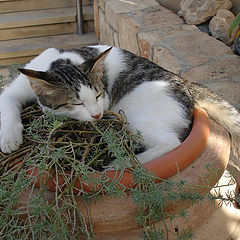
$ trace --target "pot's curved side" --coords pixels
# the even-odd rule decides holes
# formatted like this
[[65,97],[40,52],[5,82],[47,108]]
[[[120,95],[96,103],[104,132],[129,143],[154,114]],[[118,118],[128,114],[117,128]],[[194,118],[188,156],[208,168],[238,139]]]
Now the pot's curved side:
[[[194,161],[189,167],[171,178],[177,181],[180,180],[186,180],[189,184],[197,186],[201,195],[206,195],[210,190],[218,181],[222,175],[228,163],[230,153],[231,143],[229,133],[222,127],[210,119],[210,135],[208,143],[204,151],[199,158]],[[120,231],[130,229],[134,229],[140,227],[136,224],[135,217],[138,211],[138,207],[133,203],[131,195],[123,198],[119,197],[112,198],[107,196],[102,196],[100,201],[89,205],[91,221],[95,233]],[[169,214],[177,212],[178,206],[173,204],[169,204],[166,210]],[[87,210],[81,200],[81,197],[77,197],[78,206],[83,212]],[[189,203],[185,203],[185,208],[189,207]]]
[[[204,151],[190,166],[171,178],[177,181],[183,179],[187,181],[190,185],[195,185],[199,192],[203,195],[207,194],[212,187],[218,182],[227,165],[230,153],[230,137],[228,133],[224,128],[212,121],[210,121],[210,125],[211,131],[207,146]],[[134,230],[139,228],[135,221],[135,217],[138,211],[138,206],[132,201],[132,197],[130,194],[125,197],[117,197],[101,196],[98,201],[94,202],[89,205],[87,210],[81,196],[76,196],[75,199],[78,206],[86,218],[87,224],[89,215],[91,219],[91,224],[96,235],[97,234],[105,234],[116,232],[126,231],[130,229]],[[30,190],[22,194],[20,201],[22,207],[27,204]],[[177,206],[170,203],[166,209],[167,213],[173,213],[177,211]],[[55,193],[48,191],[47,194],[49,201],[54,201]],[[40,194],[40,190],[36,187],[32,194]],[[184,204],[185,208],[189,207],[189,204]],[[199,214],[203,214],[200,211]]]

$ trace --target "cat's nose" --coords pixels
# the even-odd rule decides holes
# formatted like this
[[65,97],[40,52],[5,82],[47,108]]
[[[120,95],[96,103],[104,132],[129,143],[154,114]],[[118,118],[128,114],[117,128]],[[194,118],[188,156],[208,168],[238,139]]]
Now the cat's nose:
[[101,117],[101,113],[100,113],[96,115],[92,115],[92,117],[96,119],[100,119]]

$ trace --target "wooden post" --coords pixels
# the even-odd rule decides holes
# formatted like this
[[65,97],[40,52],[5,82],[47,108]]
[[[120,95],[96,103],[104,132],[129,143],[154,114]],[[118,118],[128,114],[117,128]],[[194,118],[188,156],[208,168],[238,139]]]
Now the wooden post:
[[83,11],[82,0],[76,0],[77,2],[77,33],[78,35],[82,35],[83,33]]

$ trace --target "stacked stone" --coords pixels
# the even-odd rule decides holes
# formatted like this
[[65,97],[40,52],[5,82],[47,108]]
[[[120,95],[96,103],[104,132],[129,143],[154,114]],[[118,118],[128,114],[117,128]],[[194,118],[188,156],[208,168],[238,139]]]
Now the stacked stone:
[[[228,30],[231,23],[235,17],[233,13],[228,10],[232,8],[232,2],[229,0],[200,0],[202,1],[194,0],[183,0],[180,2],[180,6],[181,10],[177,13],[182,16],[187,24],[193,24],[197,25],[205,22],[210,19],[209,29],[212,35],[226,44],[230,44],[231,38],[228,34]],[[236,28],[235,31],[239,31]]]
[[231,1],[229,0],[200,0],[202,1],[196,0],[183,0],[180,2],[180,6],[181,10],[177,13],[181,16],[183,16],[187,24],[200,24],[205,22],[216,14],[219,9],[231,9],[232,5]]
[[181,76],[187,80],[204,84],[217,93],[222,96],[238,108],[240,108],[239,102],[240,90],[240,70],[239,72],[240,59],[237,55],[233,54],[232,50],[223,43],[205,33],[201,32],[195,25],[188,25],[175,13],[161,6],[155,0],[133,0],[129,1],[107,0],[95,0],[95,17],[96,31],[102,44],[107,44],[123,48],[153,61],[162,67]]

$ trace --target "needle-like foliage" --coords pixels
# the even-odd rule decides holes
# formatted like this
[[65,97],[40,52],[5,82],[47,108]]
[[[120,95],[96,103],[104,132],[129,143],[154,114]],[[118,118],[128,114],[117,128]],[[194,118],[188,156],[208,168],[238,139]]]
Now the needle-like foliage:
[[[0,239],[95,239],[93,226],[91,224],[91,218],[85,216],[77,206],[76,195],[81,196],[87,208],[91,201],[100,199],[103,194],[113,197],[131,195],[133,200],[139,207],[139,212],[135,217],[138,224],[142,226],[144,230],[142,238],[150,240],[173,239],[192,239],[194,236],[190,228],[186,230],[175,228],[174,231],[168,228],[165,219],[187,218],[186,204],[191,205],[207,199],[211,200],[220,199],[221,204],[225,202],[234,202],[234,198],[230,193],[224,197],[218,191],[213,195],[202,196],[198,191],[196,186],[191,186],[184,180],[177,182],[172,180],[158,179],[153,173],[148,171],[138,163],[135,154],[143,150],[140,143],[142,139],[139,133],[135,134],[127,130],[127,122],[121,114],[114,113],[109,111],[105,113],[105,118],[95,122],[88,122],[80,123],[63,116],[55,116],[50,113],[43,114],[41,110],[36,104],[25,109],[22,114],[22,119],[24,126],[24,142],[19,149],[11,154],[4,154],[0,152]],[[116,176],[111,182],[105,174],[106,168],[114,166],[123,171],[127,166],[132,172],[136,188],[131,189],[119,183],[122,174]],[[46,173],[55,173],[54,197],[49,197],[48,183],[51,179],[51,174],[47,174],[47,179],[36,188],[37,182]],[[80,186],[76,194],[76,183],[79,179],[91,188],[92,192],[87,192]],[[166,212],[166,207],[170,204],[176,206],[178,211],[173,213]],[[39,169],[35,175],[32,170]],[[231,178],[229,185],[234,183]]]

